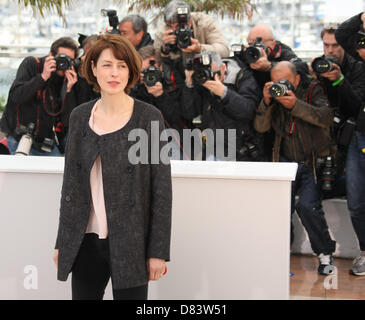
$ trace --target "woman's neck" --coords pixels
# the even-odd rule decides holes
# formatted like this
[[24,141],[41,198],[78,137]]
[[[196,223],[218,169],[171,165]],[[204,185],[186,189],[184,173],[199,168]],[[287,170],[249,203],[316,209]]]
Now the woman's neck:
[[99,107],[101,112],[102,111],[107,116],[111,116],[127,112],[130,110],[130,103],[131,99],[128,95],[123,92],[123,93],[115,95],[109,95],[101,93],[101,98],[99,102]]

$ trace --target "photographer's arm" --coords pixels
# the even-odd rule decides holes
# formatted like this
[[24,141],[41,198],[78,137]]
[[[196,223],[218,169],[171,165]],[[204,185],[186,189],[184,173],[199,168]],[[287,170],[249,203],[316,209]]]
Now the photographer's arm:
[[355,41],[356,35],[359,30],[363,24],[362,19],[362,12],[361,14],[356,15],[342,23],[336,30],[335,35],[337,41],[342,47],[345,51],[356,59],[360,61],[362,60],[356,50]]
[[203,95],[201,91],[197,88],[192,85],[192,80],[191,78],[193,71],[185,70],[186,82],[182,90],[181,109],[181,113],[182,117],[188,120],[197,117],[200,113],[201,106],[203,101],[202,100]]
[[299,99],[296,99],[296,102],[294,106],[291,110],[292,115],[316,126],[326,128],[332,125],[334,116],[333,109],[329,107],[328,101],[324,93],[323,89],[320,85],[316,85],[313,90],[311,97],[311,104],[310,104]]
[[205,43],[200,43],[201,51],[201,52],[206,51],[214,51],[220,54],[221,57],[224,58],[229,57],[230,52],[226,42],[221,32],[217,27],[215,22],[213,18],[209,16],[208,15],[205,24],[204,22],[204,26],[203,30],[205,35],[205,39],[206,39]]
[[233,118],[237,120],[253,120],[255,113],[256,108],[260,102],[262,96],[261,91],[257,83],[253,77],[250,72],[245,72],[239,84],[238,92],[230,88],[227,89],[227,94],[222,100],[223,105],[225,109],[231,116]]
[[341,84],[337,86],[341,99],[340,109],[341,113],[348,117],[357,117],[359,113],[360,109],[364,103],[365,97],[365,66],[362,62],[357,62],[349,79],[345,77],[341,83]]
[[271,103],[268,107],[265,103],[263,98],[260,104],[259,105],[254,118],[253,125],[254,123],[254,128],[257,132],[262,133],[269,131],[271,129],[271,125],[272,115],[273,106]]
[[17,105],[25,103],[34,99],[37,91],[45,87],[46,81],[42,78],[41,73],[37,73],[37,63],[34,57],[26,57],[20,65],[17,72],[16,77],[11,88],[9,92],[9,97],[13,103]]
[[175,89],[174,91],[167,93],[164,92],[163,94],[155,98],[155,106],[161,111],[165,118],[167,122],[171,123],[175,123],[179,121],[180,119],[180,105],[182,89]]

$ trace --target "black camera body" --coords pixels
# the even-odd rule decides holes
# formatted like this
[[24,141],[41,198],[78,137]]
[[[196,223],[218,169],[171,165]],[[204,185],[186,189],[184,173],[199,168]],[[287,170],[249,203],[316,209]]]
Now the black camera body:
[[206,52],[203,52],[203,53],[195,55],[192,61],[188,61],[187,64],[187,69],[190,70],[194,70],[194,73],[192,75],[192,79],[195,84],[202,84],[209,80],[214,80],[214,77],[216,74],[221,75],[220,71],[213,71],[211,67],[211,59],[212,61],[210,54]]
[[107,16],[109,20],[109,24],[112,28],[112,30],[110,31],[108,31],[108,33],[115,34],[120,34],[119,28],[119,19],[117,15],[117,11],[116,10],[108,9],[102,9],[101,12],[102,15],[106,17]]
[[314,59],[311,65],[314,72],[319,75],[333,70],[333,65],[335,64],[339,65],[339,63],[337,60],[337,59],[332,56],[327,56],[323,57],[318,57]]
[[247,48],[246,49],[243,54],[244,56],[245,61],[249,64],[257,62],[261,57],[261,50],[259,49],[263,48],[266,52],[267,48],[263,43],[262,41],[262,37],[257,37],[255,43]]
[[191,39],[193,36],[193,30],[188,27],[189,9],[188,7],[178,7],[177,10],[178,29],[173,31],[174,32],[171,33],[176,35],[176,43],[174,44],[169,43],[165,44],[165,48],[166,52],[177,51],[178,48],[183,49],[188,48],[191,44]]
[[334,188],[335,181],[336,177],[336,170],[337,172],[335,161],[333,157],[329,156],[325,158],[318,158],[316,164],[316,169],[319,174],[321,180],[322,190],[328,192],[332,191]]
[[365,49],[365,31],[362,26],[358,32],[357,31],[355,42],[356,40],[356,50],[363,49]]
[[274,83],[270,86],[269,91],[272,97],[276,98],[279,97],[283,96],[288,95],[287,93],[290,89],[290,91],[294,91],[294,87],[289,81],[285,79],[282,79],[278,82]]
[[150,66],[147,68],[142,70],[142,72],[144,76],[144,83],[148,86],[150,87],[155,85],[157,82],[161,82],[162,84],[164,77],[163,73],[159,68],[155,66],[155,61],[151,60],[153,61],[150,61]]
[[61,70],[63,71],[71,69],[73,63],[71,58],[65,54],[62,53],[55,57],[56,65],[56,70]]

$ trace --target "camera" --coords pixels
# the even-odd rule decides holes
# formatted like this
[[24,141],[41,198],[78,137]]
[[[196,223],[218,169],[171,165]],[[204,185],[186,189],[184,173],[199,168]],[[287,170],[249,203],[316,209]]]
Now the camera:
[[244,60],[244,46],[241,44],[232,44],[231,47],[231,51],[233,52],[233,56],[239,58],[240,60]]
[[361,49],[365,49],[365,31],[361,26],[361,29],[357,32],[356,37],[356,48],[357,50]]
[[118,28],[119,24],[119,20],[117,15],[117,11],[116,10],[106,9],[102,9],[101,12],[102,16],[110,18],[109,19],[109,24],[112,28],[112,30],[110,31],[108,31],[108,33],[115,34],[120,34],[120,32]]
[[257,62],[261,57],[261,50],[259,49],[263,48],[266,52],[267,48],[263,43],[262,41],[262,37],[257,37],[255,42],[254,44],[249,46],[244,52],[244,57],[246,62],[249,64]]
[[147,68],[142,70],[142,72],[144,76],[144,83],[148,86],[150,87],[155,85],[157,82],[161,82],[162,83],[164,76],[163,78],[163,73],[159,68],[155,66],[155,61],[153,60],[150,61],[150,66]]
[[188,64],[187,69],[194,70],[194,74],[193,72],[192,77],[193,82],[198,84],[202,84],[209,80],[213,80],[216,74],[221,75],[220,71],[213,71],[211,67],[211,56],[207,53],[203,53],[205,52],[202,53],[194,56],[194,57],[191,62],[188,62]]
[[245,142],[242,147],[239,151],[239,154],[240,156],[246,158],[244,159],[257,160],[259,157],[259,151],[257,147],[254,143],[249,142]]
[[63,71],[71,69],[73,63],[71,58],[65,54],[62,53],[60,54],[54,58],[56,62],[56,70],[61,70]]
[[320,74],[328,72],[333,70],[333,64],[339,64],[338,62],[334,57],[330,56],[325,56],[327,57],[318,57],[314,59],[312,63],[312,67],[313,71],[317,74]]
[[269,91],[272,97],[276,98],[277,97],[285,96],[289,90],[292,91],[294,91],[294,87],[293,86],[289,81],[285,79],[282,79],[277,82],[271,85],[269,89]]
[[184,49],[190,46],[191,44],[191,39],[193,35],[193,33],[192,29],[188,28],[189,11],[189,7],[178,7],[177,10],[177,20],[179,25],[177,30],[175,30],[171,33],[176,35],[176,43],[174,44],[169,43],[165,44],[165,48],[166,52],[176,51],[178,49],[176,48]]
[[15,152],[15,155],[21,155],[28,156],[33,143],[33,136],[35,125],[34,123],[30,123],[26,126],[22,125],[16,127],[15,133],[17,137],[21,136],[18,146]]
[[325,158],[318,158],[317,161],[316,166],[317,170],[320,170],[321,175],[320,173],[322,184],[322,190],[328,192],[333,190],[336,176],[336,167],[335,162],[332,156],[329,156]]

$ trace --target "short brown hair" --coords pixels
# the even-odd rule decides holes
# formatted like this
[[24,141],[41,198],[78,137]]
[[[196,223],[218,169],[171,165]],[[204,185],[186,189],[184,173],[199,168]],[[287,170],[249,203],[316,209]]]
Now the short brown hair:
[[138,52],[143,60],[149,58],[154,57],[155,60],[157,65],[160,65],[161,63],[160,59],[159,58],[153,45],[148,45],[139,49]]
[[125,90],[126,94],[138,81],[140,77],[142,63],[142,59],[130,41],[124,37],[116,34],[106,34],[98,37],[98,40],[96,41],[88,52],[82,65],[82,74],[88,82],[88,83],[93,85],[96,91],[100,91],[100,87],[95,76],[94,75],[92,69],[92,64],[93,62],[95,67],[101,54],[105,49],[111,49],[116,59],[125,61],[129,70],[129,79]]
[[51,46],[50,50],[53,56],[56,56],[57,54],[58,49],[61,47],[70,49],[74,51],[75,53],[75,59],[78,57],[79,53],[79,49],[77,44],[75,40],[69,37],[61,37],[53,42]]
[[331,34],[335,34],[336,31],[339,25],[338,23],[326,23],[326,25],[325,23],[321,32],[321,37],[322,41],[325,33]]

